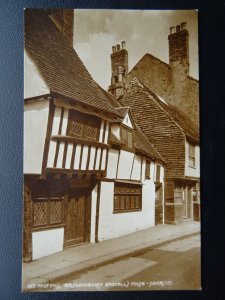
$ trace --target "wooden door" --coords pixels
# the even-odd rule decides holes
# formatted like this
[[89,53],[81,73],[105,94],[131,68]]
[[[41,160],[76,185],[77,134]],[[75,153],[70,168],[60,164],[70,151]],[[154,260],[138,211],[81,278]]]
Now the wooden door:
[[67,214],[66,223],[65,242],[65,246],[73,245],[85,242],[86,211],[86,198],[88,198],[84,195],[78,195],[74,194],[69,195],[68,200]]
[[191,218],[192,216],[192,190],[193,189],[189,188],[187,190],[187,218]]

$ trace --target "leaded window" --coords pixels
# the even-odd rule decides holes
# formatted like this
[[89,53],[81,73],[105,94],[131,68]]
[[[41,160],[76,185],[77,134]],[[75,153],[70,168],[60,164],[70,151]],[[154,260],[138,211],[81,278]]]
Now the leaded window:
[[114,193],[114,213],[127,212],[135,211],[143,209],[142,208],[142,187],[141,185],[131,184],[127,183],[115,182]]
[[79,138],[80,138],[97,141],[99,140],[100,129],[101,125],[101,119],[95,116],[88,115],[77,111],[72,110],[71,109],[69,113],[68,122],[67,135],[73,136]]

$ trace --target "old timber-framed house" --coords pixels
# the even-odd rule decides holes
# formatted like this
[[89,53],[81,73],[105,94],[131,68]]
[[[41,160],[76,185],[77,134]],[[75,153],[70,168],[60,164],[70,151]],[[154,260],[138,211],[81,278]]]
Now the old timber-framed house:
[[123,107],[109,94],[100,88],[90,75],[72,46],[73,26],[73,10],[64,10],[25,9],[25,66],[24,87],[25,101],[24,124],[24,218],[23,255],[24,261],[30,261],[60,251],[65,247],[86,242],[95,242],[129,233],[155,225],[155,184],[161,188],[160,196],[163,203],[164,170],[165,160],[156,149],[141,132],[135,123],[129,107]]

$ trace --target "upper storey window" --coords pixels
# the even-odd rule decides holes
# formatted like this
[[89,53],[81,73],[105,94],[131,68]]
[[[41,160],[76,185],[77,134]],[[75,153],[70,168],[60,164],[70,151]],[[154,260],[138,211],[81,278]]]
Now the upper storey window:
[[121,130],[121,140],[125,145],[126,148],[132,149],[133,147],[133,136],[132,131],[126,128],[122,127]]
[[188,159],[189,163],[189,167],[195,167],[195,145],[191,144],[189,144],[189,154],[188,152],[189,156]]
[[99,140],[99,136],[100,132],[101,122],[100,118],[82,113],[77,111],[70,110],[68,118],[68,124],[67,135],[73,136],[75,137],[97,141]]

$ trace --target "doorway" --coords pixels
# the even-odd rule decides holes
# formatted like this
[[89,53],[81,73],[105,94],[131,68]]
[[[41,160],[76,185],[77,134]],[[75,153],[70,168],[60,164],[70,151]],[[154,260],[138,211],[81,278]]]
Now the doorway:
[[65,240],[64,245],[67,246],[79,244],[90,241],[90,203],[91,197],[83,193],[78,192],[74,191],[69,193],[68,197],[66,213],[66,221],[65,236]]

